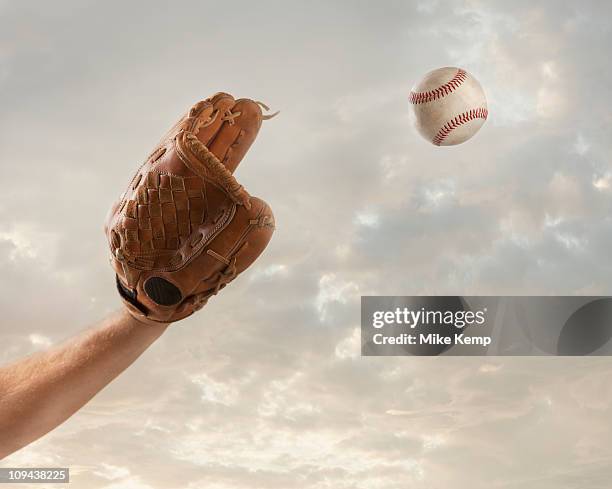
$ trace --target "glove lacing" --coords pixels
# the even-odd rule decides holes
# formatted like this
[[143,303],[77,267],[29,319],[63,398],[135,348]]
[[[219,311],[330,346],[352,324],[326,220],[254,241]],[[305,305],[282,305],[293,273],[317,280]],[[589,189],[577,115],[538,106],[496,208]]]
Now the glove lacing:
[[217,272],[214,279],[215,284],[214,288],[196,297],[194,301],[194,308],[199,309],[205,305],[209,298],[217,294],[222,288],[233,280],[238,274],[236,265],[238,254],[249,244],[245,242],[234,255],[232,259],[229,260],[212,250],[211,249],[207,250],[207,254],[212,257],[225,264],[225,268]]

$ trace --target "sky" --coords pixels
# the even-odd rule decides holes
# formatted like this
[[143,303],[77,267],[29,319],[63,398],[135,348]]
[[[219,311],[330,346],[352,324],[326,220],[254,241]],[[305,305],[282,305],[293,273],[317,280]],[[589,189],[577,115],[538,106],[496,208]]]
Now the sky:
[[[612,291],[612,248],[611,89],[612,6],[606,2],[526,1],[405,1],[117,2],[70,1],[42,2],[0,0],[0,168],[4,176],[0,204],[0,365],[68,339],[120,307],[102,228],[106,212],[138,165],[177,118],[196,101],[220,91],[264,101],[281,115],[267,122],[235,175],[251,193],[271,203],[278,228],[265,254],[201,312],[172,326],[133,366],[61,427],[1,462],[3,466],[70,466],[73,486],[82,489],[270,489],[607,488],[612,477],[612,360],[605,358],[361,358],[359,350],[359,302],[362,295],[456,294],[461,295],[609,295]],[[407,94],[427,71],[443,66],[462,66],[480,81],[488,97],[489,119],[475,137],[461,146],[437,148],[422,140],[414,128]]]

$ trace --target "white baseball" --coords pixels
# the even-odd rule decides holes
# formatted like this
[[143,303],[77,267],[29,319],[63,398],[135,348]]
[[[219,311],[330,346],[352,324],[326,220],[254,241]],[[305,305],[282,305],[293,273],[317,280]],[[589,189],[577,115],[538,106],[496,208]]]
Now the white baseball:
[[443,146],[457,145],[469,139],[481,128],[488,116],[487,102],[483,89],[477,80],[464,69],[452,67],[444,67],[429,72],[424,77],[410,92],[410,102],[414,111],[416,127],[420,134],[434,145]]

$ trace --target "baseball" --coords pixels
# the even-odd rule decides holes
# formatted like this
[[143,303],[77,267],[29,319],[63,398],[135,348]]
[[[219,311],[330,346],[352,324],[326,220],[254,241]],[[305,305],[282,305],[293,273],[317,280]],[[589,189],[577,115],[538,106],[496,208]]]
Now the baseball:
[[483,89],[477,80],[469,73],[461,68],[451,67],[443,67],[427,73],[424,77],[411,91],[409,99],[415,115],[416,128],[425,139],[437,146],[448,146],[460,144],[468,140],[481,128],[488,115],[487,102]]

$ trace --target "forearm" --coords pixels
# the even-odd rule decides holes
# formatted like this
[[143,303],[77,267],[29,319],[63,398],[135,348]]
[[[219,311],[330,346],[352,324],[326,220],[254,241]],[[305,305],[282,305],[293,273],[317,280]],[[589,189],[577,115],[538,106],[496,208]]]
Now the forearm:
[[92,329],[46,352],[39,353],[0,369],[0,459],[37,439],[66,420],[137,359],[166,329],[166,324],[146,325],[137,321],[123,310],[111,316]]

